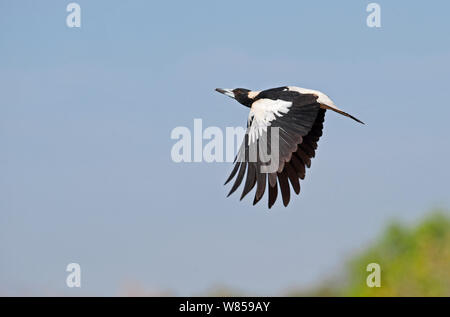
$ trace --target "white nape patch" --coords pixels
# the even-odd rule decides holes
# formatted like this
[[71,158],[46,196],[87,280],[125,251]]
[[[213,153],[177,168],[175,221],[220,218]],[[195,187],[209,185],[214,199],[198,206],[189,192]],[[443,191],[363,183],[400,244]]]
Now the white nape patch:
[[292,86],[288,86],[288,90],[290,91],[294,91],[298,92],[302,94],[313,94],[317,96],[318,97],[317,102],[324,105],[328,106],[328,107],[336,109],[336,110],[340,110],[328,96],[321,92],[316,90],[309,89],[298,87]]
[[248,93],[248,98],[253,99],[262,91],[251,91],[249,92]]
[[280,117],[287,113],[292,105],[292,102],[278,99],[278,100],[267,99],[263,98],[256,101],[252,104],[248,119],[250,123],[252,119],[252,123],[249,129],[249,144],[256,141],[262,134],[263,132],[267,131],[267,127],[270,126],[272,121],[276,119],[276,116]]

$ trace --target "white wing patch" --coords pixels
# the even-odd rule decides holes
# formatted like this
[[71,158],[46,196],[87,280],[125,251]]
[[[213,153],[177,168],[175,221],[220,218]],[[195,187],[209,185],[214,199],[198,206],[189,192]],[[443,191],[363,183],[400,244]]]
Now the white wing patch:
[[267,99],[263,98],[256,101],[252,104],[248,119],[248,120],[252,122],[249,131],[249,144],[256,141],[262,134],[263,132],[267,131],[267,127],[270,126],[272,121],[276,119],[277,116],[280,117],[287,113],[292,105],[292,102],[278,99],[278,100]]

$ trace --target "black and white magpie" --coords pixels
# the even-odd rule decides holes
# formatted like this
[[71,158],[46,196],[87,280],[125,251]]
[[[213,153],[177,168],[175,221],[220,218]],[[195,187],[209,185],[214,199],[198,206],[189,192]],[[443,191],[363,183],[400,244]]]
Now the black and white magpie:
[[[351,118],[359,123],[363,122],[338,108],[328,96],[319,91],[291,86],[286,86],[260,91],[252,91],[244,88],[228,89],[217,88],[216,91],[235,99],[243,105],[250,108],[245,139],[240,148],[235,160],[235,165],[225,184],[237,177],[228,195],[232,194],[241,184],[246,172],[247,176],[241,198],[242,199],[257,185],[253,205],[259,202],[268,186],[268,207],[271,208],[277,199],[279,185],[284,206],[287,206],[290,200],[290,183],[295,193],[300,194],[300,184],[299,179],[305,179],[305,166],[310,168],[319,139],[322,135],[323,124],[326,110],[328,109]],[[278,128],[277,165],[271,172],[263,171],[262,167],[270,161],[263,153],[269,153],[272,140],[270,131],[274,128]],[[248,155],[256,147],[255,156]]]

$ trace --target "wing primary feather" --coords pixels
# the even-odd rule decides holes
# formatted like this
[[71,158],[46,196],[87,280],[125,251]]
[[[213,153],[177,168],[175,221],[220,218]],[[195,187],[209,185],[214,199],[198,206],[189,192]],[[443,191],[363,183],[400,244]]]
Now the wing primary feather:
[[240,199],[241,200],[252,190],[256,183],[256,163],[248,163],[247,176],[243,191],[241,196]]
[[228,178],[224,184],[225,185],[231,181],[237,172],[241,163],[242,162],[236,162],[234,167],[231,173]]
[[269,190],[268,207],[269,209],[273,206],[276,200],[277,196],[277,192],[278,192],[277,188],[277,184],[275,182],[275,186],[269,186]]
[[229,196],[238,188],[242,181],[245,173],[247,163],[242,161],[240,169],[234,184],[232,188],[227,196],[227,197]]
[[253,204],[254,205],[262,198],[265,191],[266,183],[267,182],[266,177],[266,173],[262,173],[257,171],[257,186],[255,195],[254,199]]
[[276,185],[277,181],[276,179],[277,179],[276,173],[270,173],[268,176],[270,186],[272,186],[272,187]]
[[293,156],[292,154],[291,161],[292,165],[296,171],[298,176],[300,179],[304,179],[305,177],[305,172],[306,174],[304,163],[294,154]]
[[300,160],[301,159],[304,164],[305,164],[309,169],[311,165],[311,161],[310,159],[300,147],[299,147],[296,153],[296,154]]
[[290,196],[290,191],[287,174],[285,170],[284,170],[280,173],[278,173],[278,177],[280,188],[282,195],[282,197],[283,203],[285,207],[289,204]]
[[291,163],[286,163],[285,166],[286,171],[291,184],[293,188],[295,193],[298,195],[300,192],[300,187],[299,178],[295,170],[292,166]]

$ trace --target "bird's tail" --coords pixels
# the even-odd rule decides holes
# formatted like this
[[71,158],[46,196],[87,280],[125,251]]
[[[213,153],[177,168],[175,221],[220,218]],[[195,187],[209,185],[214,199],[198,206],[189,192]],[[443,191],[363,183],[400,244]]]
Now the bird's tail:
[[321,106],[326,109],[332,110],[336,112],[352,119],[362,124],[366,124],[365,123],[353,116],[341,110],[336,107],[332,107],[325,105],[322,104]]

